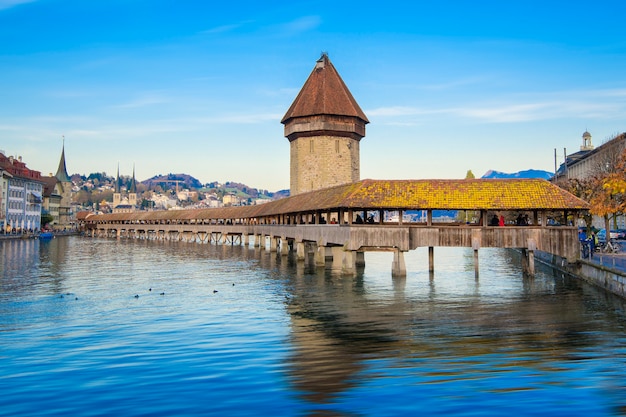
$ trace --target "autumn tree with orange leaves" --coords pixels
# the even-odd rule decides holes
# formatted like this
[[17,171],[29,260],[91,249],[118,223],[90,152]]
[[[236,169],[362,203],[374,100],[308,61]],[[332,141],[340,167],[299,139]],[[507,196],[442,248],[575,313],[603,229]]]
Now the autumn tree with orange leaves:
[[580,198],[590,203],[590,214],[585,216],[586,227],[591,228],[592,215],[603,217],[608,238],[610,229],[610,222],[615,220],[618,215],[623,215],[626,211],[626,148],[620,153],[609,153],[607,157],[600,161],[587,179],[576,179],[562,180],[558,185]]
[[609,220],[614,219],[618,215],[623,215],[626,211],[626,148],[620,155],[617,161],[614,169],[610,170],[601,182],[601,190],[593,196],[590,202],[591,206],[591,212],[596,215],[604,217],[607,234],[609,233]]

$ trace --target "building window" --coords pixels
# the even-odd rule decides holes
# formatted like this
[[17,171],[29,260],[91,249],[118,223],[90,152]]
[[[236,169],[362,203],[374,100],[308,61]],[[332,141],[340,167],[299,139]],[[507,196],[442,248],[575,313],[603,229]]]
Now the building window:
[[335,152],[338,153],[339,153],[339,140],[335,140]]

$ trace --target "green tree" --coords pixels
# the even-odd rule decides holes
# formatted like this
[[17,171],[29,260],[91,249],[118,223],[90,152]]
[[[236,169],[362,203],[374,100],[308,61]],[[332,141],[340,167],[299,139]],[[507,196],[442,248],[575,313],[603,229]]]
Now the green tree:
[[46,212],[44,213],[42,213],[40,222],[42,228],[49,224],[53,221],[53,216]]
[[[471,222],[476,215],[476,212],[472,211],[468,211],[464,210],[466,211],[458,211],[457,214],[456,218],[458,222],[468,223]],[[466,174],[465,179],[475,179],[475,177],[471,170],[468,170]]]

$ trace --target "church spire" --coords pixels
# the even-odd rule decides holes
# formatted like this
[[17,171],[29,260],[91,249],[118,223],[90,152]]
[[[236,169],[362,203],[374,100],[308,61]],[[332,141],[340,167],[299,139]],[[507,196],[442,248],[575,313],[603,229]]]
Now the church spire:
[[120,183],[119,168],[119,164],[118,162],[117,171],[117,175],[115,185],[115,193],[120,193]]
[[131,184],[130,191],[130,193],[136,193],[136,187],[135,170],[135,166],[133,163],[133,172]]
[[67,172],[64,151],[64,141],[65,139],[63,135],[63,143],[61,156],[57,171],[55,175],[55,178],[60,182],[71,182],[71,180],[68,175]]

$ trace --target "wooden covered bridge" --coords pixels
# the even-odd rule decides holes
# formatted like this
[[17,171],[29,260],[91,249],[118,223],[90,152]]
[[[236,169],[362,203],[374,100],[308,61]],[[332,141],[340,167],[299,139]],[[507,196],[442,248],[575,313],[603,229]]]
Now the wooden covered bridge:
[[[139,211],[131,213],[88,215],[81,221],[87,235],[97,237],[180,240],[202,242],[224,242],[265,247],[269,237],[269,250],[285,255],[294,250],[298,260],[304,261],[307,256],[314,256],[316,265],[323,266],[329,259],[329,266],[346,274],[355,274],[357,265],[364,264],[364,251],[392,251],[394,255],[392,270],[394,276],[406,275],[404,252],[421,247],[429,247],[429,269],[434,271],[434,247],[469,247],[474,249],[475,268],[478,272],[478,252],[481,247],[518,248],[524,251],[527,271],[534,274],[534,251],[538,250],[552,254],[570,262],[578,260],[579,250],[576,224],[580,213],[588,209],[587,203],[547,181],[535,179],[470,179],[466,180],[367,180],[304,193],[261,205],[204,209],[153,211]],[[439,210],[454,210],[462,213],[453,220],[438,218]],[[505,226],[493,225],[493,218],[502,216],[507,220]],[[515,222],[515,218],[528,219],[521,226]]]

